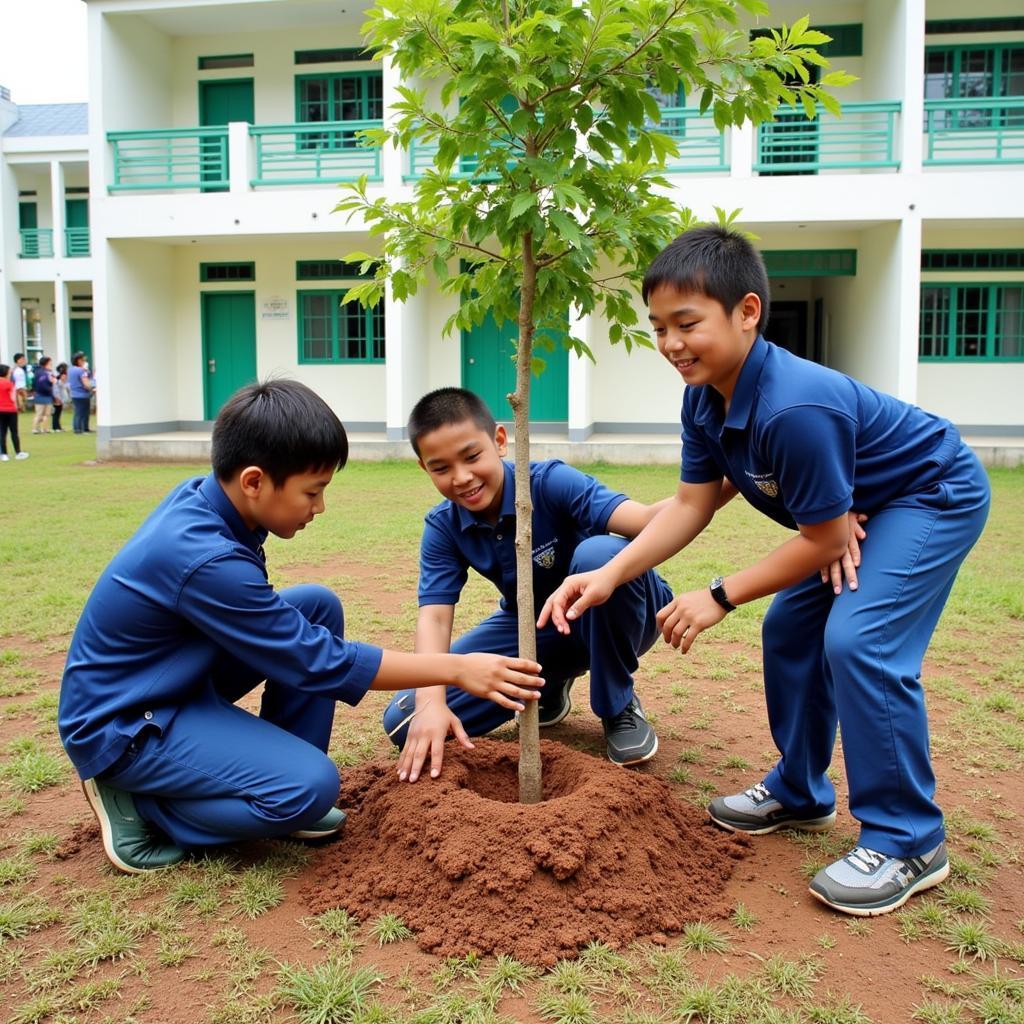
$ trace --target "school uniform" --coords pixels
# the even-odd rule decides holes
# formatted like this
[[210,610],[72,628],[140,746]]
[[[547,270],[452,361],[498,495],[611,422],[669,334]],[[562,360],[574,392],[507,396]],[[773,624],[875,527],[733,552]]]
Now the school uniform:
[[[422,537],[418,594],[419,605],[456,605],[471,569],[492,581],[502,597],[496,612],[450,645],[452,653],[486,652],[518,657],[515,531],[515,470],[506,462],[500,514],[495,525],[447,499],[428,512]],[[587,611],[573,626],[570,636],[563,636],[550,624],[537,631],[537,658],[544,678],[552,684],[590,671],[590,706],[603,719],[619,714],[631,701],[638,658],[652,645],[657,636],[656,612],[673,598],[668,585],[652,570],[618,589],[606,604]],[[571,574],[600,568],[626,545],[626,539],[606,534],[611,513],[628,498],[559,460],[530,463],[530,486],[533,505],[532,569],[535,619],[548,596]],[[474,697],[455,687],[447,687],[447,703],[470,735],[483,735],[512,718],[513,713],[491,701]],[[397,728],[414,708],[415,690],[398,693],[384,714],[384,727],[398,746],[404,745],[407,727]]]
[[920,675],[923,656],[962,561],[981,533],[990,504],[987,474],[951,423],[758,338],[743,365],[727,413],[720,395],[709,385],[686,388],[682,410],[682,481],[697,484],[727,477],[753,507],[788,528],[825,522],[852,510],[869,515],[858,588],[835,595],[818,573],[776,595],[763,622],[764,675],[769,725],[782,758],[763,783],[785,808],[807,819],[826,814],[835,806],[835,791],[827,776],[838,723],[842,736],[852,815],[862,824],[858,845],[896,857],[915,857],[933,849],[944,837],[942,813],[934,801],[935,781],[930,762],[926,710]]
[[[163,501],[109,564],[91,593],[72,638],[60,693],[58,728],[67,753],[83,779],[95,778],[133,794],[138,812],[182,847],[204,846],[239,839],[287,834],[320,819],[336,801],[339,781],[336,767],[326,755],[336,700],[356,705],[375,678],[383,655],[379,647],[343,640],[344,618],[340,601],[328,588],[306,585],[275,591],[268,581],[262,546],[267,532],[248,529],[213,474],[183,483]],[[259,718],[235,706],[234,702],[266,679]]]

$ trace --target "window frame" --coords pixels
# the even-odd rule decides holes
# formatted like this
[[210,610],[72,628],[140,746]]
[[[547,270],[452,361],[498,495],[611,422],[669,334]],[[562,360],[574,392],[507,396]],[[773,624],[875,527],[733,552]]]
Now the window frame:
[[[1010,50],[1024,50],[1024,41],[1012,42],[986,42],[926,45],[925,50],[925,65],[924,74],[926,84],[928,77],[928,57],[936,53],[948,53],[953,57],[950,75],[950,93],[942,97],[924,97],[928,99],[1009,99],[1013,97],[1000,91],[1003,77],[1003,52]],[[992,91],[984,96],[970,97],[961,97],[959,84],[961,75],[962,54],[968,51],[989,51],[992,56]]]
[[[296,292],[298,360],[299,365],[383,365],[386,361],[386,330],[383,315],[383,300],[372,306],[363,307],[357,302],[345,304],[358,306],[364,320],[367,352],[373,352],[380,341],[381,356],[350,357],[341,355],[343,340],[341,332],[342,300],[349,288],[359,280],[353,279],[337,283],[341,286],[326,288],[299,288]],[[331,342],[332,356],[328,358],[316,358],[305,355],[305,318],[304,299],[311,296],[335,296],[331,306]],[[373,325],[379,319],[381,330],[379,340]]]
[[[1003,288],[1016,288],[1022,291],[1021,315],[1024,316],[1024,280],[980,281],[979,280],[925,280],[920,282],[920,296],[918,324],[918,361],[930,363],[956,363],[982,365],[997,363],[1024,363],[1024,343],[1021,353],[1016,355],[992,355],[1001,337],[997,333],[999,290]],[[985,343],[985,353],[981,355],[956,355],[957,336],[956,329],[957,315],[959,311],[958,290],[967,288],[984,289],[986,293],[984,306],[986,318]],[[948,293],[947,322],[943,354],[923,355],[921,351],[924,308],[923,298],[925,289],[943,289]]]

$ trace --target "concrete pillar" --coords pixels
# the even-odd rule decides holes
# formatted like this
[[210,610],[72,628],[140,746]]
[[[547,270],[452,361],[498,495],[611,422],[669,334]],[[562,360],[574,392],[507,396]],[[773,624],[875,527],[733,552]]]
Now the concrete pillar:
[[54,280],[55,350],[48,353],[53,356],[55,364],[65,361],[69,361],[70,353],[69,298],[67,283],[58,275]]
[[401,441],[405,435],[405,371],[406,354],[404,350],[407,341],[404,328],[409,310],[394,298],[389,286],[385,295],[385,332],[386,340],[385,363],[385,386],[386,436],[389,441]]
[[230,122],[228,128],[229,192],[233,194],[247,193],[250,189],[250,180],[255,177],[254,145],[250,145],[249,126],[248,122]]
[[[390,142],[383,147],[381,155],[382,184],[386,195],[392,198],[397,197],[403,188],[404,164],[406,157],[405,151]],[[382,59],[382,96],[384,112],[384,128],[393,128],[395,118],[394,107],[401,99],[397,88],[402,84],[400,73],[388,57]]]
[[[581,442],[586,440],[593,431],[593,420],[591,396],[593,364],[587,356],[579,356],[570,352],[568,360],[568,437],[570,442]],[[591,334],[593,319],[590,315],[580,315],[573,309],[569,326],[570,335],[579,338],[593,350]]]
[[54,256],[58,261],[66,258],[65,223],[65,195],[64,172],[63,164],[58,160],[51,160],[50,165],[51,199],[51,212],[53,235],[53,244]]
[[899,284],[899,310],[894,338],[898,347],[895,396],[905,401],[916,404],[917,398],[919,358],[918,354],[919,336],[920,278],[922,234],[922,221],[917,209],[908,211],[901,223],[896,243],[895,261]]
[[729,129],[729,141],[730,177],[750,179],[753,175],[753,164],[755,156],[757,130],[755,126],[747,122],[740,126]]
[[924,68],[926,7],[925,0],[903,0],[900,4],[901,23],[896,27],[904,35],[900,49],[903,56],[903,79],[902,108],[900,125],[902,149],[901,168],[904,173],[921,173],[924,148]]

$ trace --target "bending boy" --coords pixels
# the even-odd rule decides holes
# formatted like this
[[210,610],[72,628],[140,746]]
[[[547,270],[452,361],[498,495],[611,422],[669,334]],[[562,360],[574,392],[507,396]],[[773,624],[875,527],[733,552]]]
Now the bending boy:
[[[443,388],[426,395],[415,405],[409,420],[409,437],[421,465],[445,500],[427,514],[421,545],[416,651],[427,653],[487,651],[513,656],[518,652],[515,548],[514,468],[505,461],[507,437],[479,396],[460,388]],[[638,659],[658,637],[656,613],[672,596],[666,582],[649,570],[618,590],[609,605],[584,618],[577,633],[567,637],[550,627],[537,632],[537,655],[548,681],[539,705],[540,726],[557,725],[570,711],[570,688],[576,676],[590,671],[590,705],[603,724],[608,758],[618,765],[636,764],[654,757],[659,743],[632,688]],[[566,574],[601,567],[647,524],[657,507],[639,504],[558,460],[530,464],[533,507],[533,582],[536,610]],[[453,688],[400,693],[385,712],[384,728],[403,752],[399,762],[399,777],[415,782],[428,755],[433,777],[441,771],[445,739],[450,731],[469,749],[469,736],[481,736],[512,718],[512,711]],[[497,611],[452,644],[453,612],[471,568],[493,582],[503,597]]]
[[[658,614],[664,637],[683,652],[737,605],[776,593],[763,624],[763,660],[768,719],[781,758],[767,777],[742,793],[713,799],[709,814],[719,826],[756,835],[787,827],[814,831],[832,826],[836,797],[828,775],[837,725],[841,726],[851,814],[862,824],[857,849],[815,875],[810,892],[832,908],[862,917],[892,911],[916,892],[940,883],[949,873],[942,814],[935,802],[921,671],[923,656],[959,568],[984,527],[990,492],[984,469],[949,422],[770,344],[761,336],[768,319],[768,280],[759,254],[743,236],[716,227],[687,231],[658,255],[644,276],[643,291],[659,349],[684,382],[682,471],[677,496],[625,550],[595,572],[569,578],[545,605],[538,623],[551,619],[562,632],[623,584],[684,548],[711,522],[726,479],[760,512],[797,531],[796,536],[753,565],[678,597]],[[827,574],[816,570],[842,556],[853,528],[851,509],[869,517],[871,536],[855,590],[825,585]]]
[[[86,603],[70,645],[60,696],[58,730],[100,823],[105,853],[121,871],[139,872],[176,863],[187,849],[261,837],[323,838],[338,833],[346,816],[334,806],[340,789],[337,768],[326,753],[337,699],[355,706],[367,691],[450,684],[514,710],[537,695],[537,664],[488,654],[414,656],[344,639],[343,605],[332,591],[318,585],[296,586],[277,592],[268,582],[262,543],[269,533],[290,539],[324,510],[324,489],[347,460],[348,444],[343,426],[323,400],[300,382],[276,380],[241,388],[223,407],[213,429],[211,475],[182,483],[155,510],[105,569]],[[265,679],[259,717],[233,704]]]

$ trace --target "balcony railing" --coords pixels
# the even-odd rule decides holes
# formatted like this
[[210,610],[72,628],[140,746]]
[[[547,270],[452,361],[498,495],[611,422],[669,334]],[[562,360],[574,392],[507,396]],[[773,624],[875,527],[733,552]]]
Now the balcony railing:
[[678,157],[669,157],[666,163],[666,170],[670,173],[710,173],[730,170],[725,147],[725,135],[715,127],[712,115],[708,113],[702,114],[697,109],[677,108],[663,108],[661,122],[653,127],[674,139],[679,151]]
[[65,227],[65,252],[67,257],[86,257],[90,255],[90,236],[89,227]]
[[926,143],[923,163],[927,165],[1024,163],[1024,97],[995,98],[932,99],[924,101]]
[[53,237],[53,230],[48,228],[42,229],[36,228],[32,229],[20,229],[20,241],[21,245],[20,258],[26,259],[49,258],[54,256]]
[[251,186],[313,184],[356,180],[363,175],[376,180],[381,178],[381,147],[363,145],[358,134],[361,130],[382,128],[381,120],[305,123],[250,127],[249,132],[256,142],[256,177],[250,181]]
[[126,191],[181,189],[225,190],[228,186],[228,126],[142,131],[127,131],[107,133],[113,148],[113,182],[109,187],[111,192]]
[[808,120],[801,107],[780,107],[774,120],[759,125],[754,170],[761,173],[812,173],[821,171],[847,169],[896,169],[900,166],[895,144],[896,121],[902,105],[897,101],[889,102],[854,102],[843,104],[841,117],[836,117],[819,106],[816,119]]

